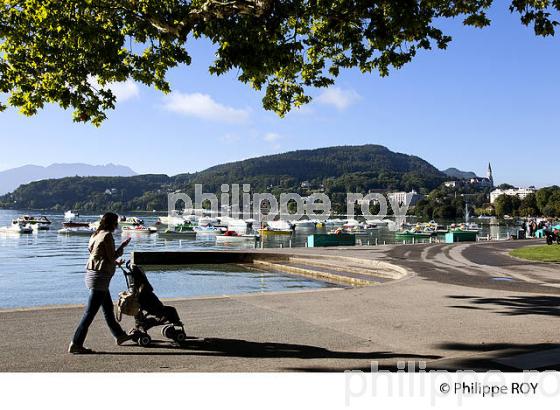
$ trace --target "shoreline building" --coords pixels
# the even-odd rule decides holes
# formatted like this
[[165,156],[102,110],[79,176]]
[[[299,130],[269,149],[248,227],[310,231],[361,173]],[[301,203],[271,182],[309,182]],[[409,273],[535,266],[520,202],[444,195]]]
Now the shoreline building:
[[494,186],[493,170],[489,162],[486,177],[480,177],[460,179],[445,182],[444,185],[449,188],[453,188],[464,187],[469,186],[477,188],[493,188]]
[[522,200],[526,198],[529,194],[535,194],[538,190],[534,187],[530,187],[528,188],[523,188],[501,189],[496,189],[490,193],[490,204],[494,204],[497,198],[503,195],[512,196],[516,196]]
[[410,192],[398,192],[388,193],[387,196],[390,200],[402,205],[407,203],[410,199],[409,206],[415,206],[420,200],[425,197],[414,190]]

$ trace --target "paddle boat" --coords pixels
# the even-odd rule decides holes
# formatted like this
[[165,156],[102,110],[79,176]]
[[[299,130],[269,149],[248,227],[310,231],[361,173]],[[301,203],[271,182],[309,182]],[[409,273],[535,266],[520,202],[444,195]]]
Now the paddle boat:
[[480,231],[480,227],[475,223],[463,223],[459,224],[452,224],[450,227],[449,231],[454,232],[458,231],[469,232],[473,232],[477,233]]
[[280,221],[270,221],[266,223],[266,226],[258,230],[260,235],[292,235],[294,232],[294,228],[292,224],[286,221]]
[[168,236],[192,237],[196,237],[197,233],[194,229],[194,227],[191,223],[184,222],[184,223],[176,225],[172,227],[165,230],[161,235]]
[[216,242],[219,243],[247,242],[248,241],[257,241],[260,237],[256,234],[240,234],[235,231],[231,231],[227,230],[223,235],[216,236]]

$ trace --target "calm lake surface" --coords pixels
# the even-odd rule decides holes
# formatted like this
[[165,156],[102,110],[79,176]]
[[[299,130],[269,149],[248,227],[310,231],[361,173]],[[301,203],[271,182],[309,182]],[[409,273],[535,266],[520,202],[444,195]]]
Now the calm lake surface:
[[[84,283],[84,269],[88,255],[87,246],[89,236],[74,236],[58,235],[57,230],[61,228],[63,214],[45,214],[53,223],[49,231],[41,231],[31,234],[19,235],[0,233],[0,308],[7,308],[61,304],[80,304],[85,302],[88,293]],[[316,288],[332,287],[332,285],[295,276],[274,272],[261,272],[228,265],[204,266],[199,265],[194,268],[168,269],[148,272],[148,276],[159,297],[184,297],[240,294],[244,293],[298,290]],[[215,240],[209,236],[206,240],[169,240],[161,238],[156,234],[135,234],[123,257],[128,258],[133,250],[168,250],[225,249],[215,245]],[[117,270],[109,288],[114,299],[126,286],[122,271]],[[8,226],[14,218],[24,214],[38,215],[33,212],[0,210],[0,226]],[[155,223],[157,217],[143,217],[147,226]],[[121,232],[117,231],[114,238],[117,245],[122,239]],[[82,216],[86,220],[96,220],[98,215]],[[229,249],[240,248],[244,245],[240,245]]]
[[[87,244],[89,236],[67,236],[57,234],[64,218],[62,214],[45,213],[53,223],[49,231],[40,231],[32,234],[18,235],[0,233],[0,308],[7,308],[61,304],[84,304],[88,292],[84,284],[84,267],[88,257]],[[198,266],[194,268],[168,269],[148,272],[149,278],[159,297],[185,297],[225,295],[258,292],[283,291],[331,287],[329,284],[276,272],[261,272],[236,266]],[[252,248],[262,245],[253,243],[217,246],[214,237],[191,239],[166,239],[157,234],[132,234],[132,240],[123,257],[130,258],[131,252],[141,250],[153,250],[240,249]],[[301,231],[292,236],[275,236],[263,238],[262,247],[274,247],[305,246],[307,235],[314,231]],[[358,238],[364,245],[378,243],[395,243],[394,233],[381,228]],[[38,215],[38,212],[28,211],[0,210],[0,226],[7,226],[14,219],[23,214]],[[117,271],[110,285],[113,298],[127,287],[121,271]],[[507,233],[508,227],[488,227],[480,233],[487,236],[490,228],[504,237]],[[158,216],[142,216],[146,226],[154,225]],[[96,221],[99,215],[82,215],[83,220]],[[117,246],[124,237],[118,230],[114,235]]]

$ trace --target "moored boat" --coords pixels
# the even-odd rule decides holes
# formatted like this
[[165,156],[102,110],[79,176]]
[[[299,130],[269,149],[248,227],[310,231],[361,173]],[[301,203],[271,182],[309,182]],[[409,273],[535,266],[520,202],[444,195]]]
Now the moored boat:
[[141,218],[133,217],[120,216],[119,219],[119,225],[122,227],[139,226],[144,225],[144,221]]
[[185,222],[185,223],[177,225],[167,229],[162,233],[165,236],[170,236],[191,237],[195,237],[197,233],[194,229],[193,225]]
[[63,228],[69,229],[72,228],[91,228],[90,223],[90,222],[80,220],[79,217],[79,213],[75,213],[71,211],[67,211],[64,215],[64,221],[62,224]]
[[14,222],[9,226],[0,228],[0,232],[18,234],[29,234],[33,232],[33,228],[28,224],[23,224],[16,221],[12,221]]
[[197,235],[207,236],[214,235],[221,235],[225,232],[224,228],[220,228],[209,225],[205,226],[197,226],[193,227],[194,232],[195,231]]
[[95,233],[95,228],[89,227],[80,226],[78,227],[65,227],[61,229],[57,230],[58,234],[65,235],[90,236],[94,233]]
[[315,221],[307,220],[300,220],[298,221],[294,221],[293,224],[296,230],[312,230],[316,229],[316,223]]
[[477,233],[480,231],[480,227],[475,223],[463,223],[461,224],[455,225],[457,224],[453,224],[449,227],[451,232],[456,232],[460,231],[465,232],[473,232]]
[[126,226],[122,227],[122,233],[143,233],[150,234],[158,232],[156,227],[146,227],[143,225],[135,225],[133,226]]
[[14,220],[16,221],[23,224],[28,224],[33,225],[38,224],[45,225],[47,226],[52,224],[52,223],[47,217],[42,215],[38,217],[27,215],[23,215]]
[[66,221],[62,223],[63,228],[89,228],[91,227],[89,222],[84,221],[80,221],[72,220],[70,221]]
[[271,221],[267,222],[265,226],[258,230],[260,235],[291,235],[294,233],[294,229],[293,225],[286,221],[279,220],[281,221]]
[[216,242],[222,243],[231,242],[239,242],[256,241],[259,239],[259,235],[253,234],[240,234],[235,231],[227,231],[222,235],[216,236]]
[[40,223],[36,223],[34,224],[30,224],[31,228],[35,231],[43,231],[51,229],[49,228],[51,227],[47,224]]
[[74,212],[70,210],[64,213],[64,218],[67,220],[72,220],[79,217],[80,216],[78,212]]

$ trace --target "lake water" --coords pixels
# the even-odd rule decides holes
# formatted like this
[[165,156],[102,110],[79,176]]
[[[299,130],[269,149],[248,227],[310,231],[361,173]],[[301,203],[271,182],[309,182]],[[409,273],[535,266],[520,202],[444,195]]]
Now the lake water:
[[[0,308],[83,303],[87,295],[83,279],[85,265],[88,255],[87,248],[88,236],[67,236],[58,234],[63,218],[62,214],[47,213],[46,215],[53,223],[50,230],[24,235],[17,235],[0,233]],[[170,269],[148,272],[149,278],[160,297],[185,297],[295,290],[333,286],[322,282],[275,272],[260,272],[236,266],[197,266],[193,268]],[[263,242],[217,246],[213,237],[190,239],[166,239],[157,234],[134,234],[124,257],[129,257],[132,251],[153,250],[239,249],[260,246],[271,248],[295,246],[304,246],[309,231],[303,231],[291,236],[273,236],[263,238]],[[395,243],[394,233],[381,228],[359,237],[360,244]],[[8,226],[12,220],[23,214],[37,215],[37,212],[25,211],[0,210],[0,226]],[[126,287],[122,272],[118,270],[110,286],[113,298]],[[493,229],[492,235],[500,234],[503,238],[510,228],[504,227],[486,227],[480,234],[486,235]],[[142,216],[147,226],[155,224],[157,216]],[[83,215],[83,220],[98,220],[98,215]],[[123,238],[118,230],[114,236],[117,245]]]
[[[84,268],[88,255],[87,247],[88,237],[59,235],[56,231],[62,227],[63,215],[51,214],[45,215],[52,221],[51,230],[19,235],[0,233],[0,308],[8,308],[62,304],[77,304],[84,303],[88,292],[84,284]],[[264,272],[233,265],[198,266],[193,268],[169,269],[148,272],[148,276],[159,297],[184,297],[226,295],[259,292],[283,291],[330,287],[333,286],[322,282],[275,272]],[[209,237],[205,240],[167,240],[156,235],[137,234],[133,236],[124,256],[129,258],[131,252],[137,250],[184,250],[221,248],[215,245],[215,240]],[[124,277],[118,269],[110,287],[113,298],[126,287]],[[0,226],[8,226],[11,220],[27,212],[0,210]],[[157,218],[149,217],[144,219],[147,225],[153,224]],[[114,235],[117,244],[123,239],[118,231]],[[85,216],[82,218],[95,220],[98,216]]]

